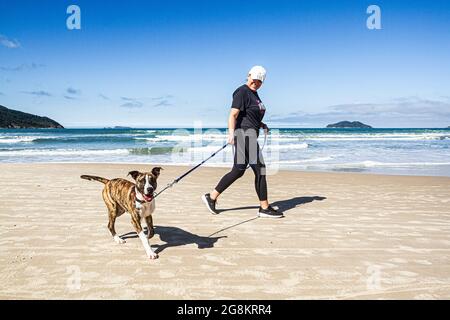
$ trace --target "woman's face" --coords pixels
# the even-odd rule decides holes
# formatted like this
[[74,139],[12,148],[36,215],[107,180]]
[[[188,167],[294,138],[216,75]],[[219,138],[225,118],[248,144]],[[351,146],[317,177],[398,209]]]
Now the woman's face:
[[252,79],[249,75],[248,78],[247,85],[251,90],[256,91],[262,86],[262,81],[254,79]]

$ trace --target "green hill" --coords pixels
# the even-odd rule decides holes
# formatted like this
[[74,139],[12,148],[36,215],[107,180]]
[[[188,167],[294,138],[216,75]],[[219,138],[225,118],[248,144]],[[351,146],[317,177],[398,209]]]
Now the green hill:
[[47,117],[43,117],[19,111],[10,109],[0,105],[0,128],[64,128],[59,123]]

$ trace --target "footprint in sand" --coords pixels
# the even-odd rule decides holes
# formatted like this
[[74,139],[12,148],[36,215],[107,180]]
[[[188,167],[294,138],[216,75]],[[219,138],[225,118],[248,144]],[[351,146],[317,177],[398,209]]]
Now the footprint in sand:
[[422,265],[432,265],[432,263],[430,261],[426,260],[414,260],[414,262]]
[[175,277],[175,274],[169,271],[165,270],[160,270],[159,273],[160,278],[162,279],[166,279]]
[[210,265],[200,265],[200,267],[202,270],[211,271],[218,271],[219,269],[219,267]]
[[399,271],[398,274],[402,276],[409,277],[416,277],[418,274],[414,272],[406,271]]
[[301,283],[300,282],[302,277],[302,273],[298,272],[294,272],[289,274],[289,279],[285,279],[281,281],[282,285],[288,287],[294,287]]
[[434,300],[438,299],[435,295],[431,294],[424,293],[422,294],[421,294],[414,296],[414,299],[419,300]]
[[253,270],[243,270],[238,272],[238,274],[244,276],[253,277],[259,280],[269,280],[272,278],[270,274],[264,271],[260,270],[255,270],[251,269]]
[[225,265],[231,266],[235,266],[237,264],[228,261],[224,258],[222,257],[209,254],[210,255],[206,255],[202,257],[208,261],[210,261],[218,263]]
[[388,260],[395,263],[397,263],[404,264],[408,262],[407,260],[400,258],[395,258]]

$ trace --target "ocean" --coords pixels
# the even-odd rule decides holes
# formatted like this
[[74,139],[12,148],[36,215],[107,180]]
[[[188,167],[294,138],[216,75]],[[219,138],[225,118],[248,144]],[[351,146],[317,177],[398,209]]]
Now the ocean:
[[[411,175],[450,176],[450,129],[284,129],[272,129],[265,144],[262,131],[259,139],[260,145],[264,145],[263,154],[269,168],[313,171],[354,172]],[[0,163],[70,162],[131,163],[154,163],[186,165],[196,164],[226,143],[226,129],[178,129],[160,128],[157,129],[0,129]],[[225,150],[207,162],[205,166],[230,166],[233,158],[232,149],[229,145]]]

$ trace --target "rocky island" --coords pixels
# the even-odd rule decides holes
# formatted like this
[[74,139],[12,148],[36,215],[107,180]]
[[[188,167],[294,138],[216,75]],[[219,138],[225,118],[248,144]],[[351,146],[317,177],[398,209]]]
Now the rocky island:
[[346,121],[342,121],[337,123],[327,125],[326,129],[327,128],[373,128],[369,125],[367,125],[358,121],[352,121],[354,122]]
[[0,105],[0,128],[15,128],[19,129],[26,128],[64,128],[61,124],[47,117],[43,117],[19,111],[10,109]]
[[116,126],[112,127],[104,127],[104,129],[133,129],[132,127],[122,126]]

